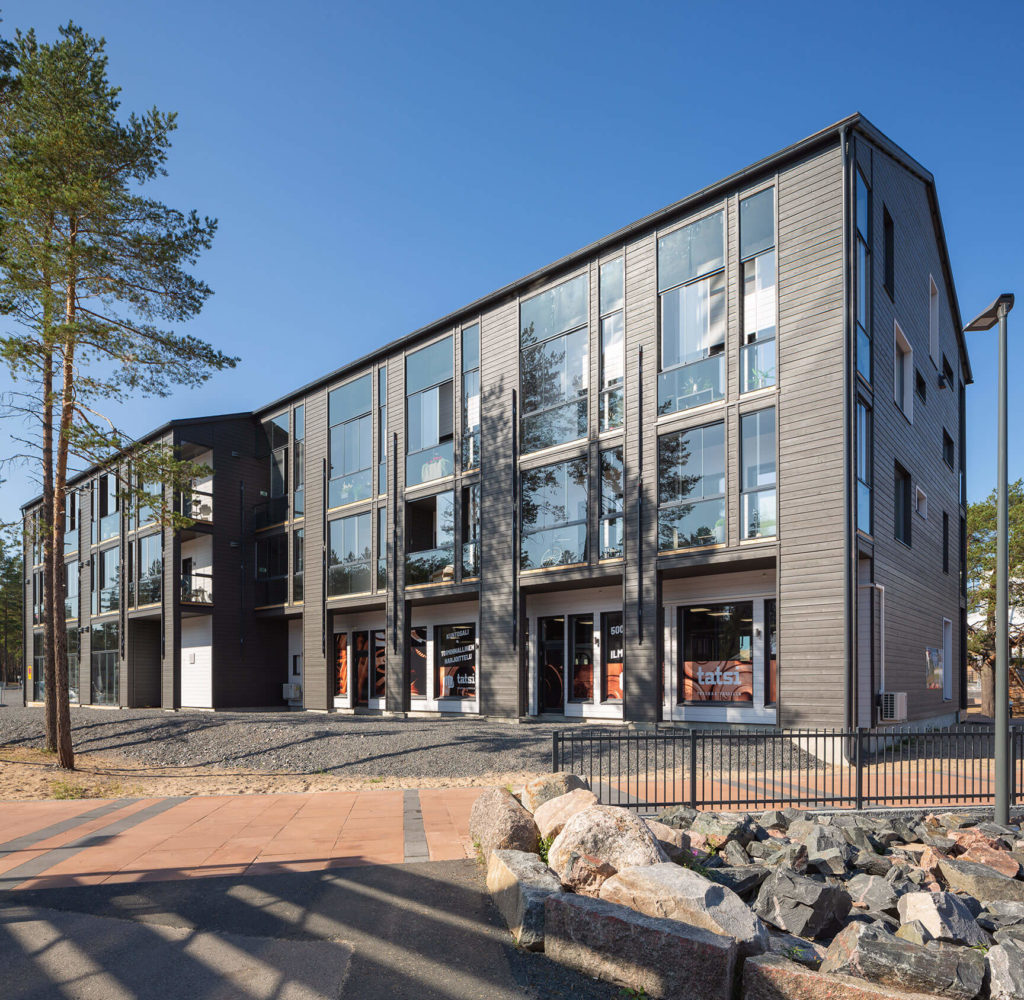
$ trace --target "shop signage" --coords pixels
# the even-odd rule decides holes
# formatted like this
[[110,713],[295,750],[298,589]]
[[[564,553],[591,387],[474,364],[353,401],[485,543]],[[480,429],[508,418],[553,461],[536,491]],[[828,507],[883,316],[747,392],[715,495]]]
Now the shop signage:
[[474,624],[437,626],[437,668],[439,697],[474,698],[476,694],[476,641]]

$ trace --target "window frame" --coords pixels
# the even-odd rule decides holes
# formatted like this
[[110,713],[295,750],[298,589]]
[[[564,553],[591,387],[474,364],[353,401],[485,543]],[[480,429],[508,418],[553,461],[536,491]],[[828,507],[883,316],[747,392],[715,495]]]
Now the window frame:
[[[778,383],[777,363],[778,359],[778,191],[774,179],[772,183],[738,198],[737,215],[739,254],[739,310],[740,360],[739,367],[740,395],[776,387]],[[767,254],[772,254],[773,283],[771,295],[774,319],[771,335],[760,336],[760,331],[748,332],[747,327],[746,265],[755,264]],[[772,192],[772,219],[773,229],[771,245],[744,255],[742,248],[742,207],[745,202],[763,195],[768,192]],[[757,348],[771,345],[773,363],[770,380],[763,380],[762,384],[752,387],[748,385],[746,377],[748,355],[759,355]],[[755,286],[757,271],[755,265]]]
[[[589,520],[590,504],[590,471],[588,454],[570,456],[553,462],[547,462],[520,471],[520,509],[518,513],[520,526],[519,553],[521,574],[588,564],[590,560]],[[524,510],[527,499],[528,484],[525,478],[555,468],[563,469],[560,487],[566,506],[564,520],[548,523],[535,527],[527,527]],[[525,549],[527,539],[549,532],[566,531],[573,528],[577,529],[577,538],[582,527],[583,547],[579,559],[569,562],[542,562],[539,566],[527,565],[528,558]],[[582,464],[582,474],[579,478],[584,494],[582,515],[571,516],[568,503],[570,499],[570,476],[575,475],[570,467]]]
[[[721,419],[705,423],[668,430],[658,435],[657,496],[657,507],[658,555],[724,546],[728,543],[729,534],[728,473],[729,469],[728,438],[725,420]],[[667,502],[663,500],[662,489],[663,474],[662,465],[662,452],[663,442],[676,435],[684,437],[699,432],[701,435],[701,470],[699,478],[702,491],[698,498],[689,493],[679,499]],[[662,515],[685,506],[694,507],[702,503],[709,503],[714,501],[721,502],[721,538],[711,535],[707,536],[711,541],[669,548],[661,546]],[[703,439],[706,431],[719,426],[722,432],[722,465],[721,472],[722,492],[708,493],[703,492],[705,478],[703,457],[706,450]],[[719,475],[716,469],[714,475]]]
[[[618,432],[624,429],[626,414],[625,400],[626,388],[626,340],[625,317],[626,302],[625,255],[621,254],[600,262],[598,268],[598,435]],[[619,316],[622,324],[619,346],[621,376],[616,381],[608,381],[606,377],[606,357],[605,328],[607,323]],[[617,264],[621,266],[621,293],[617,304],[612,308],[604,309],[605,269]],[[608,415],[613,412],[613,400],[618,396],[618,413],[616,422]]]
[[893,396],[896,406],[909,422],[913,423],[915,383],[914,351],[898,321],[894,320],[893,347]]
[[[776,407],[772,405],[739,413],[739,449],[740,521],[741,541],[749,542],[773,540],[778,537],[778,427]],[[772,438],[771,445],[773,478],[771,484],[749,487],[745,485],[747,466],[744,454],[744,423],[749,420],[758,420],[769,411],[772,415]],[[746,531],[750,520],[746,510],[747,498],[763,493],[772,493],[775,499],[774,531],[770,534],[759,533],[752,535]],[[760,435],[760,425],[758,431]]]
[[894,472],[894,539],[910,548],[912,547],[912,520],[914,511],[913,490],[913,484],[911,474],[900,462],[896,461]]
[[[328,389],[327,426],[327,486],[326,509],[334,510],[370,500],[375,494],[375,468],[379,476],[379,468],[374,462],[374,373],[372,369]],[[334,475],[334,434],[341,435],[340,442],[341,456],[347,460],[347,450],[345,444],[346,429],[355,424],[356,441],[361,452],[362,437],[366,432],[363,427],[364,423],[368,426],[369,442],[368,453],[365,459],[369,464],[347,471],[340,467],[338,474]],[[332,422],[331,405],[331,396],[340,390],[356,387],[363,379],[368,381],[367,408],[349,416]],[[331,495],[342,488],[348,482],[358,495],[350,497]],[[365,493],[359,489],[365,481]]]
[[[456,400],[455,331],[450,331],[404,355],[405,375],[405,484],[407,489],[436,483],[454,476],[456,467]],[[448,341],[450,365],[448,377],[422,386],[410,393],[408,375],[410,362],[420,353],[436,347]],[[412,411],[412,399],[420,400],[422,396],[437,391],[436,415],[437,421],[437,441],[411,451],[410,415]],[[423,455],[432,450],[436,451],[433,460],[441,463],[439,474],[424,478],[410,477],[410,460]],[[451,420],[447,433],[442,433],[442,388],[450,384]],[[445,461],[450,465],[450,469],[444,470]],[[422,427],[420,427],[420,440],[422,444]],[[419,404],[420,418],[423,411]]]

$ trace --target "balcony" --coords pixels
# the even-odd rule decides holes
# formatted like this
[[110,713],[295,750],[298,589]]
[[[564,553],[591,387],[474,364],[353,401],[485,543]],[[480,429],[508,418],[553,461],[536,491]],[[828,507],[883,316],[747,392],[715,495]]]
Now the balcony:
[[282,496],[265,500],[253,506],[253,530],[259,530],[274,525],[282,523],[288,519],[288,496]]
[[406,553],[406,586],[412,586],[453,582],[455,577],[454,566],[454,551],[452,546]]
[[213,523],[213,490],[196,488],[178,494],[178,513],[197,523]]
[[658,415],[685,410],[724,398],[724,355],[716,354],[707,358],[691,362],[658,375]]
[[180,583],[180,599],[182,604],[193,605],[213,605],[213,577],[212,573],[193,572],[182,576]]
[[287,602],[288,579],[284,575],[259,579],[255,582],[255,606],[260,607],[283,604]]

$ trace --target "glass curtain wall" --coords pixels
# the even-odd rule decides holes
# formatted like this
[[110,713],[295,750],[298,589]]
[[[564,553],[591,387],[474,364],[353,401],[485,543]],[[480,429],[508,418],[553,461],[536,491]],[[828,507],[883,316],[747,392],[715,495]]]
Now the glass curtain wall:
[[522,472],[522,527],[521,568],[527,570],[587,562],[587,480],[588,464],[586,458],[578,458]]
[[741,392],[747,392],[776,385],[776,274],[774,189],[770,188],[740,201],[740,246],[743,316],[743,345],[741,351]]
[[661,338],[661,373],[658,380],[658,412],[663,415],[724,398],[725,296],[724,212],[720,211],[660,238],[658,242],[658,285],[660,296]]
[[585,437],[587,432],[589,334],[588,321],[589,297],[589,278],[583,274],[522,302],[520,308],[521,350],[520,373],[521,401],[521,453],[526,454]]
[[658,545],[661,552],[709,544],[723,544],[725,540],[725,467],[724,422],[716,423],[662,435],[659,439],[659,488]]
[[856,172],[856,316],[857,338],[856,365],[858,373],[870,384],[872,373],[872,343],[870,314],[872,295],[871,219],[872,215],[871,190],[859,168]]

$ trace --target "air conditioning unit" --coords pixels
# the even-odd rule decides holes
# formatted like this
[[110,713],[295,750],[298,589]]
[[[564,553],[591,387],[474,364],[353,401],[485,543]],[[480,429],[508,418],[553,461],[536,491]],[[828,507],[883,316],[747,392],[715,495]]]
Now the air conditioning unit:
[[302,685],[298,683],[286,683],[282,685],[282,697],[286,700],[301,700],[302,696]]
[[882,692],[880,696],[881,700],[881,711],[880,722],[902,722],[907,720],[907,692]]

